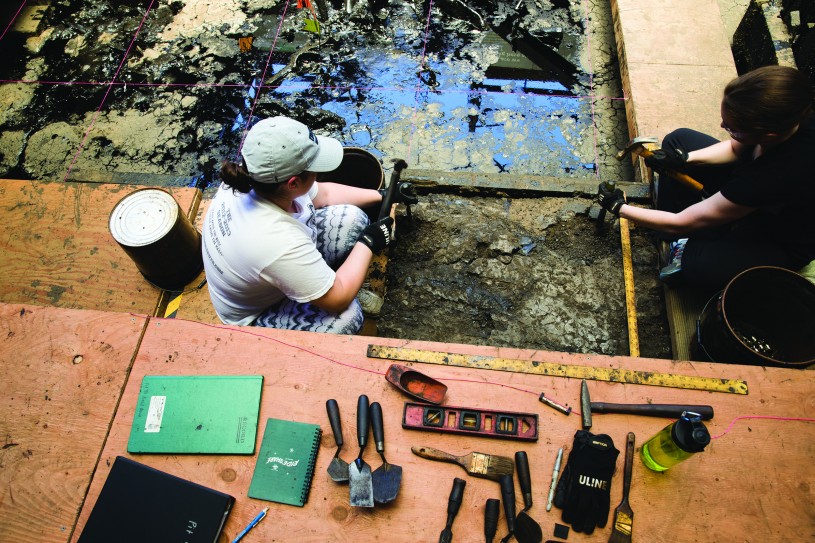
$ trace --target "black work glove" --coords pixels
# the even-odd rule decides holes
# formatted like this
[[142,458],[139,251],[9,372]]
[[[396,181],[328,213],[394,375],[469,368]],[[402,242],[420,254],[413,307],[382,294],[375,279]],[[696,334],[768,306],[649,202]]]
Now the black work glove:
[[611,437],[605,434],[595,435],[580,429],[575,435],[572,449],[565,468],[556,488],[553,504],[562,509],[562,518],[564,522],[569,523],[576,532],[591,534],[596,527],[605,527],[609,517],[611,480],[614,472],[619,451],[615,448]]
[[357,240],[369,247],[374,254],[379,253],[390,244],[392,237],[392,232],[391,227],[394,221],[390,216],[366,226]]
[[598,188],[598,194],[597,201],[602,207],[618,218],[621,206],[626,203],[625,197],[621,189],[608,187],[606,182],[601,182]]
[[681,171],[687,166],[688,153],[681,149],[666,147],[652,152],[654,153],[645,159],[646,165],[655,170],[660,171],[668,170]]
[[[396,188],[391,204],[403,203],[409,205],[418,203],[418,199],[415,195],[414,187],[412,183],[405,182],[401,182]],[[378,190],[384,201],[388,188],[383,188]]]

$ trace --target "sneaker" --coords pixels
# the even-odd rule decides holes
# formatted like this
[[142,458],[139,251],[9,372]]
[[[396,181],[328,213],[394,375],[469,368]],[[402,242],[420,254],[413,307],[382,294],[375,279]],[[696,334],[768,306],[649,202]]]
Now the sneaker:
[[675,284],[679,279],[681,272],[681,260],[688,238],[682,238],[669,244],[669,248],[666,259],[667,265],[662,268],[659,273],[660,280],[668,284]]
[[379,317],[384,301],[382,297],[367,289],[361,288],[356,297],[360,304],[364,315],[370,317]]

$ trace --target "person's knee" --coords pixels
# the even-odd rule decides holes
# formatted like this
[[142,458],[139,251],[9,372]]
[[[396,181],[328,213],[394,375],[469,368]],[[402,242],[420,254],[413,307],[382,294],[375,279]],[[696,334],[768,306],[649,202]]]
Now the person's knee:
[[348,210],[347,212],[351,221],[355,224],[360,224],[363,228],[369,224],[370,224],[370,220],[367,214],[360,208],[352,205],[348,205]]
[[663,139],[661,146],[667,148],[681,149],[688,152],[710,146],[719,141],[711,136],[695,130],[687,128],[680,128],[668,133]]

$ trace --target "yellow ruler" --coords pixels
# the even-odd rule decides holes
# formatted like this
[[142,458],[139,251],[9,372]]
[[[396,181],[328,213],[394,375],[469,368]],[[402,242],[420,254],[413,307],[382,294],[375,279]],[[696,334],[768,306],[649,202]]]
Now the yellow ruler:
[[623,259],[623,266],[627,315],[629,344],[629,352],[631,357],[638,357],[640,354],[640,350],[637,321],[636,303],[631,246],[628,220],[621,217],[619,220]]
[[436,351],[374,345],[368,345],[367,357],[393,360],[502,371],[559,377],[564,377],[633,384],[727,393],[747,395],[748,391],[747,382],[739,380],[690,376],[623,369],[617,369],[504,358],[476,355],[459,354]]

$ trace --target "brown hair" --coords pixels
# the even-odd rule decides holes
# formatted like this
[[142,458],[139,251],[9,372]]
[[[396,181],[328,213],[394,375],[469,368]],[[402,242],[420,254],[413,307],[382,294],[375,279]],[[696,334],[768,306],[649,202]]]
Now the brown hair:
[[813,110],[813,89],[806,76],[794,68],[781,66],[766,66],[747,73],[733,80],[725,87],[722,108],[732,120],[735,129],[747,132],[784,133],[803,121]]
[[221,180],[235,191],[242,193],[248,193],[253,189],[258,193],[266,195],[274,193],[280,184],[275,184],[261,183],[254,181],[244,165],[228,161],[223,161],[221,165]]

